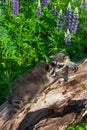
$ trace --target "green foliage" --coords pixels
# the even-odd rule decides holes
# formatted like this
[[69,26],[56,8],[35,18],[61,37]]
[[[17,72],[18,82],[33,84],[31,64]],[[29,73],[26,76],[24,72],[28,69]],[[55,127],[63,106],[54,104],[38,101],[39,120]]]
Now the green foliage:
[[67,130],[87,130],[87,115],[85,115],[83,119],[81,119],[83,120],[77,123],[78,124],[68,126],[66,129]]

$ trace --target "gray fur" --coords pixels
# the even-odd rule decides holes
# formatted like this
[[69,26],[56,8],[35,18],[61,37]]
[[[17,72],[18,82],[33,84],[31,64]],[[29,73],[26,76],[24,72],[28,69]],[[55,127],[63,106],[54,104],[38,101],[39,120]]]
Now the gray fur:
[[69,68],[69,70],[73,70],[75,73],[78,69],[78,68],[77,64],[71,61],[68,55],[65,54],[61,52],[57,52],[59,53],[56,53],[49,57],[53,58],[52,59],[52,61],[51,62],[55,64],[55,66],[56,64],[58,69],[65,67],[66,66],[70,67]]
[[61,76],[64,80],[65,81],[69,80],[68,79],[68,74],[70,70],[71,72],[71,70],[75,72],[79,69],[78,68],[77,64],[71,61],[68,55],[67,55],[63,53],[59,52],[60,53],[56,53],[51,56],[50,56],[52,60],[50,64],[55,67],[55,71],[58,76],[59,74],[59,73],[62,69],[62,74],[61,72],[62,75]]
[[18,79],[12,89],[12,91],[10,95],[9,100],[8,100],[11,105],[12,109],[11,112],[14,113],[19,109],[21,109],[23,106],[24,105],[31,102],[37,95],[38,94],[46,88],[46,87],[57,79],[56,74],[54,70],[54,66],[53,68],[50,64],[43,62],[39,62],[41,63],[38,63],[34,69],[22,76]]

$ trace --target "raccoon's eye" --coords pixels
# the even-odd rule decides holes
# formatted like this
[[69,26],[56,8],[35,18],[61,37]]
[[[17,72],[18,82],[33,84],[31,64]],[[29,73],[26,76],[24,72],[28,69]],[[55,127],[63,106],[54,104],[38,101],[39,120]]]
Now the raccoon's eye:
[[59,64],[59,65],[56,66],[59,68],[59,69],[63,67],[64,65]]

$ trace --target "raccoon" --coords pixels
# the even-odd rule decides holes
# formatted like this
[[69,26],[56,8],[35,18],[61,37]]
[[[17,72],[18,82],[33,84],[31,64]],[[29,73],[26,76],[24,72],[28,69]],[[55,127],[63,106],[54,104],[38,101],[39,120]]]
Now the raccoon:
[[60,73],[58,73],[62,70],[63,73],[60,74],[63,74],[61,76],[64,80],[65,81],[69,80],[68,79],[68,74],[70,70],[71,72],[71,70],[75,72],[79,69],[78,68],[77,64],[71,61],[70,60],[69,56],[61,52],[57,53],[56,53],[50,56],[52,59],[51,63],[50,64],[55,67],[55,73],[59,75]]
[[66,66],[70,67],[69,68],[69,70],[73,70],[75,73],[78,69],[78,68],[77,64],[71,61],[68,55],[65,54],[61,52],[57,53],[56,53],[50,56],[52,59],[51,64],[55,64],[51,66],[57,66],[57,69],[60,69]]
[[37,95],[38,94],[45,89],[46,85],[47,86],[56,80],[58,76],[56,76],[56,74],[54,70],[54,68],[51,64],[43,62],[39,62],[41,63],[38,63],[34,69],[22,76],[17,80],[12,89],[12,91],[8,100],[8,101],[11,105],[11,112],[9,113],[13,114],[17,112],[17,110],[22,108],[23,106],[24,105],[31,102]]

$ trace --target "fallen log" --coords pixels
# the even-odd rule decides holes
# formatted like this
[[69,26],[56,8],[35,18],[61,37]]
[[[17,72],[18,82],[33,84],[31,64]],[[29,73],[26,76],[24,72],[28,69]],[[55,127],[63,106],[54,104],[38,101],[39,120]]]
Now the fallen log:
[[87,112],[87,58],[83,63],[79,64],[79,68],[77,72],[75,73],[71,72],[69,75],[69,80],[66,82],[65,83],[62,79],[57,81],[51,85],[39,95],[36,102],[34,103],[25,105],[24,107],[11,117],[9,114],[10,105],[8,103],[8,101],[7,101],[3,104],[0,106],[0,130],[50,130],[63,130],[70,124],[75,123],[80,120],[82,119],[83,115],[85,115]]

